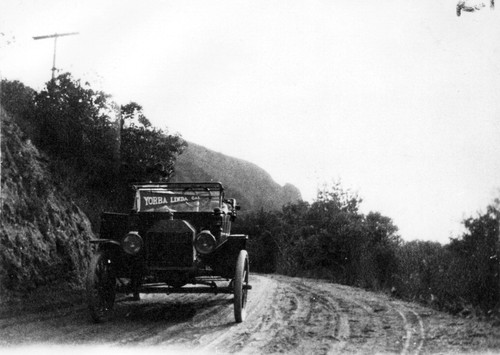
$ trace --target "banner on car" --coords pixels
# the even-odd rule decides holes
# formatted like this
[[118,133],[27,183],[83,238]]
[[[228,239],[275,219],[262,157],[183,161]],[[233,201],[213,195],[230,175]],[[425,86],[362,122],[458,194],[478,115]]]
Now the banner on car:
[[165,211],[175,211],[180,206],[198,205],[199,201],[199,196],[187,193],[177,194],[167,191],[158,191],[144,190],[139,192],[138,211],[142,212]]

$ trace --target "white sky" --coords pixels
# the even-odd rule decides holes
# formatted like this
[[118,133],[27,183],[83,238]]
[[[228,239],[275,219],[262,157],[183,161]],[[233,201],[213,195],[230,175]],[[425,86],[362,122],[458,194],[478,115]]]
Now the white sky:
[[405,240],[418,239],[446,242],[459,231],[461,219],[475,214],[500,194],[500,10],[490,11],[488,7],[478,12],[455,16],[455,0],[323,0],[174,1],[32,0],[1,0],[0,13],[0,73],[5,79],[17,79],[38,90],[51,78],[53,40],[33,41],[32,36],[79,31],[80,35],[58,39],[56,66],[106,91],[120,104],[133,100],[143,105],[146,115],[156,126],[180,133],[186,139],[220,152],[256,163],[268,171],[279,184],[289,182],[297,186],[310,201],[321,183],[341,179],[343,186],[357,191],[363,199],[362,211],[376,210],[392,218]]

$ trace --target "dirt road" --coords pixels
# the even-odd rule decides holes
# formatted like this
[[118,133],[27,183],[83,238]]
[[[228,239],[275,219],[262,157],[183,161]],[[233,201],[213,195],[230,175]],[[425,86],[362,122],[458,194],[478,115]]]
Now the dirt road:
[[252,275],[251,281],[253,288],[249,294],[247,321],[240,324],[234,323],[231,295],[143,295],[140,303],[125,299],[118,302],[113,320],[104,324],[91,324],[85,303],[58,303],[40,300],[40,305],[29,311],[3,311],[0,315],[0,350],[14,352],[35,347],[71,346],[71,352],[81,351],[89,346],[105,347],[121,351],[144,349],[167,351],[175,353],[281,353],[304,354],[371,353],[399,353],[403,354],[436,353],[500,352],[500,327],[495,327],[488,323],[458,318],[410,303],[406,303],[386,296],[340,285],[304,279],[275,276]]

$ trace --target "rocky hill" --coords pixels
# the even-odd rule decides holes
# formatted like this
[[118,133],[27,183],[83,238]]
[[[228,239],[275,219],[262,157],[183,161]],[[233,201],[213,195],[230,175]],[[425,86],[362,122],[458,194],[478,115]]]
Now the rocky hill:
[[184,182],[197,181],[221,181],[225,187],[227,196],[236,198],[243,211],[280,209],[285,204],[301,200],[301,193],[295,186],[288,184],[281,186],[273,180],[271,176],[263,169],[252,163],[213,151],[194,143],[188,143],[188,148],[178,158],[175,167],[175,175],[172,181]]
[[48,160],[37,149],[20,129],[11,117],[10,118],[0,106],[1,132],[1,183],[0,256],[0,296],[4,298],[9,295],[24,294],[42,285],[64,280],[76,284],[82,282],[90,256],[89,240],[92,236],[91,225],[78,206],[71,201],[69,194],[53,177],[48,167]]

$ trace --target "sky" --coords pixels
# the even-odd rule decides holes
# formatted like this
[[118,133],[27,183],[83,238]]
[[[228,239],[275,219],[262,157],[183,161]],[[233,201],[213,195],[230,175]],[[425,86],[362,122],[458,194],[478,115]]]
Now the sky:
[[480,11],[456,16],[455,0],[250,0],[190,1],[2,0],[0,15],[0,74],[4,79],[19,80],[39,91],[50,78],[54,40],[33,40],[33,36],[72,32],[80,34],[57,39],[56,68],[111,94],[118,105],[134,101],[142,105],[146,115],[154,125],[210,149],[255,163],[267,171],[279,184],[292,183],[300,189],[305,200],[313,201],[319,186],[337,181],[363,199],[361,212],[377,211],[391,218],[405,240],[429,240],[444,243],[462,233],[461,221],[485,210],[500,191],[500,9],[491,12],[488,5]]

